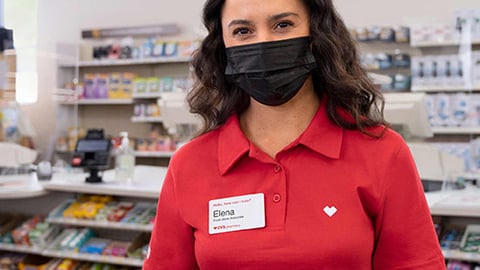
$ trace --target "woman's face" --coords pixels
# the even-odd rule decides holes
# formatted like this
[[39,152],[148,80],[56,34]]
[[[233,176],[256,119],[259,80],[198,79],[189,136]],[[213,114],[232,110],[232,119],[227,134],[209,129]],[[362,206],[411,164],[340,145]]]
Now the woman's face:
[[306,8],[301,0],[226,0],[222,10],[222,18],[221,16],[223,38],[226,47],[242,45],[253,43],[280,40],[304,36],[309,36],[309,16]]

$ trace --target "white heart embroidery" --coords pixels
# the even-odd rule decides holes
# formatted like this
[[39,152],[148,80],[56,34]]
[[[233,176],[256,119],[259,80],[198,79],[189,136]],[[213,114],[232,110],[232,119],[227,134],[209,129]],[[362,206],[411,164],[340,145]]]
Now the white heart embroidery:
[[330,206],[325,206],[323,209],[324,212],[330,217],[331,217],[337,212],[337,208],[334,206],[328,207]]

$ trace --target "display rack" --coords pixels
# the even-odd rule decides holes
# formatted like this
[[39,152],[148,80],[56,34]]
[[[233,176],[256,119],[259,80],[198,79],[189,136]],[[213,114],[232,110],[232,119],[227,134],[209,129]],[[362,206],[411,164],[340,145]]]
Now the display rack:
[[[25,187],[16,185],[6,190],[2,187],[0,191],[6,191],[0,193],[0,200],[12,199],[17,209],[22,209],[23,204],[27,207],[32,207],[36,209],[23,209],[36,213],[46,215],[45,222],[49,224],[63,228],[89,228],[104,231],[108,234],[132,235],[134,233],[145,233],[149,234],[152,230],[152,224],[145,224],[63,217],[61,213],[65,207],[71,204],[78,195],[85,194],[98,194],[103,196],[108,195],[124,199],[120,201],[133,202],[143,205],[144,209],[154,209],[166,171],[166,167],[150,166],[135,166],[135,178],[133,183],[125,183],[114,180],[114,170],[108,170],[103,172],[104,183],[92,184],[85,182],[86,173],[73,172],[58,172],[54,174],[51,180],[39,182],[35,174],[14,176],[9,178],[26,183],[37,188],[37,192],[29,192],[29,201],[23,200]],[[139,267],[143,266],[143,260],[135,258],[89,254],[57,249],[58,243],[62,238],[58,237],[52,242],[48,243],[44,246],[30,246],[6,243],[0,243],[0,251],[7,251],[38,255],[55,258],[67,258],[77,260],[126,266]],[[0,203],[0,214],[12,211],[10,204]],[[44,202],[55,203],[55,207],[51,208]],[[5,176],[1,180],[6,183]],[[7,190],[10,195],[6,196]]]
[[117,66],[140,65],[151,65],[169,63],[189,63],[191,59],[190,57],[153,57],[151,58],[127,59],[112,59],[90,60],[78,61],[78,63],[72,62],[60,62],[58,66],[65,68],[88,67],[112,67]]

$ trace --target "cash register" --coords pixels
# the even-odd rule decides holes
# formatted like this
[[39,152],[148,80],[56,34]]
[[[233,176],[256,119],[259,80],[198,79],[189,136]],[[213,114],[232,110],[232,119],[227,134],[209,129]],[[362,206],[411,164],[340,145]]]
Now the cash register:
[[102,129],[90,129],[84,138],[78,140],[75,148],[71,162],[72,167],[76,167],[85,168],[89,173],[85,180],[88,183],[102,183],[102,178],[99,171],[107,168],[110,162],[112,145],[111,140],[105,137]]

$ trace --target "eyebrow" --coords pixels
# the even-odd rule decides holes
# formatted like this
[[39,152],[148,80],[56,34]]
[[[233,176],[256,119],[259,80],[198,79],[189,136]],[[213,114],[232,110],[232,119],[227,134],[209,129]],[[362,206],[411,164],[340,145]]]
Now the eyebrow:
[[[281,13],[270,16],[268,20],[270,21],[274,21],[278,20],[291,16],[299,17],[300,16],[296,13],[292,12],[283,12],[285,13]],[[232,20],[228,25],[228,27],[231,27],[235,25],[250,25],[253,23],[249,20],[242,19],[238,19],[236,20]]]

